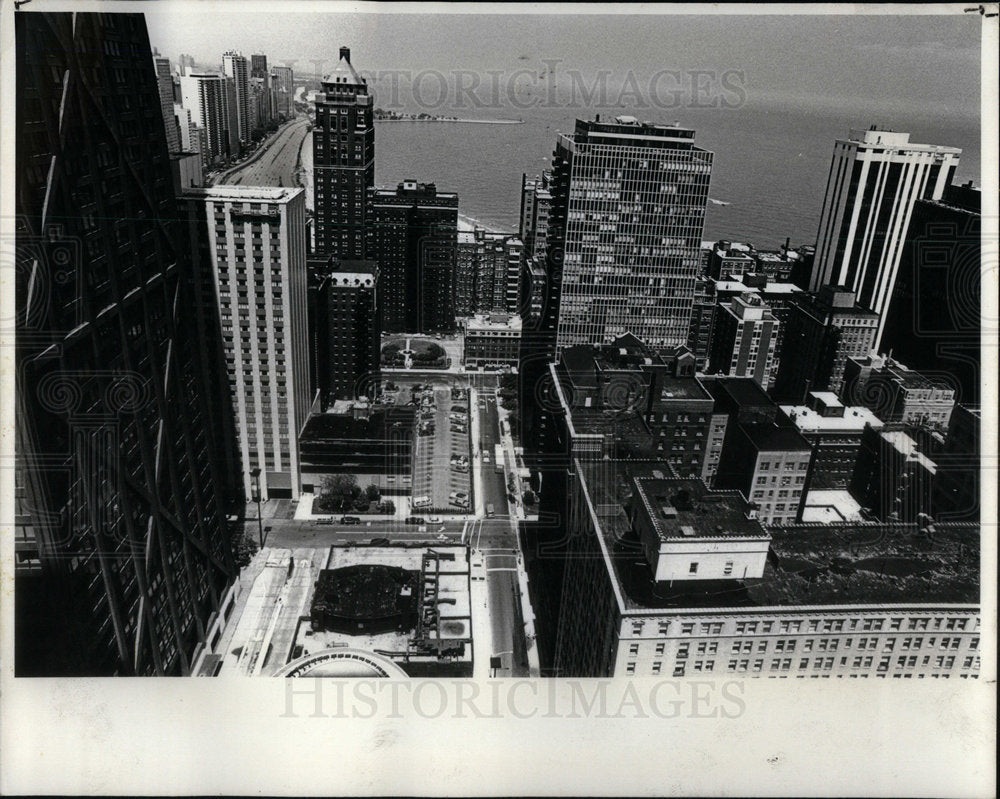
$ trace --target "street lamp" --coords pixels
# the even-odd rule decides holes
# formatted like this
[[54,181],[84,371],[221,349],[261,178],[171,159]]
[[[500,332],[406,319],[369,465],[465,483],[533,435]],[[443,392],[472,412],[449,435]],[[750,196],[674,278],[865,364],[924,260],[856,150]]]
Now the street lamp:
[[257,516],[259,532],[259,541],[261,550],[264,544],[264,538],[262,522],[261,499],[260,480],[259,480],[261,472],[260,468],[253,468],[250,473],[254,480],[255,498],[257,505]]

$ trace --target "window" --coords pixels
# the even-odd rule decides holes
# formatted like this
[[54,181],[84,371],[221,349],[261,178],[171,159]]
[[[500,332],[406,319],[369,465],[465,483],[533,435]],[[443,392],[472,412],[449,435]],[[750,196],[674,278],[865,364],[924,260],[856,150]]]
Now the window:
[[698,571],[698,562],[691,562],[689,568],[689,574],[696,574]]
[[728,576],[732,574],[734,565],[734,561],[726,561],[724,569],[724,575]]

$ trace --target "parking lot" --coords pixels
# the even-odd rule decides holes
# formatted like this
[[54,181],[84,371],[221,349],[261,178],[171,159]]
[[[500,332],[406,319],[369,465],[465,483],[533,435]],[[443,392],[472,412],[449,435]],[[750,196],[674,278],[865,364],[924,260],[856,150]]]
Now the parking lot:
[[451,502],[450,497],[453,492],[463,492],[469,499],[468,513],[472,513],[470,445],[467,389],[456,395],[449,387],[435,386],[432,390],[421,393],[421,406],[418,417],[418,433],[414,457],[413,490],[414,501],[422,497],[430,498],[430,507],[414,507],[414,513],[427,513],[433,510],[454,513],[466,510]]

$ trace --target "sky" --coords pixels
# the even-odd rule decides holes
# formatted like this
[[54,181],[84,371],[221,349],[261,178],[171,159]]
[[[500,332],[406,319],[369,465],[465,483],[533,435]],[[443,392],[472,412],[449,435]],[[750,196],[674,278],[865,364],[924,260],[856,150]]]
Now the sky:
[[313,72],[315,59],[331,67],[341,44],[351,47],[353,63],[361,70],[437,70],[443,72],[501,70],[506,76],[521,68],[544,69],[544,60],[555,59],[560,79],[575,69],[586,83],[606,69],[612,86],[625,80],[630,69],[641,82],[663,69],[738,71],[749,102],[784,104],[820,109],[906,110],[979,119],[980,17],[951,5],[948,14],[929,16],[750,16],[606,15],[358,14],[330,12],[317,3],[318,13],[279,13],[271,3],[268,14],[239,11],[232,3],[151,2],[145,8],[152,43],[172,59],[189,52],[202,65],[218,64],[226,49],[266,53],[272,63],[294,62],[301,72]]

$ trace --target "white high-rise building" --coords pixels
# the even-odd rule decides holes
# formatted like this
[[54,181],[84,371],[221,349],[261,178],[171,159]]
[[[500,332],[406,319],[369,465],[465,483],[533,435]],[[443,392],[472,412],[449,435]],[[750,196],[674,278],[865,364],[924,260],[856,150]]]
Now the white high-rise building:
[[252,131],[251,127],[250,110],[249,64],[247,58],[237,51],[227,51],[223,56],[223,70],[227,78],[232,79],[235,92],[236,116],[238,138],[241,143],[249,142]]
[[182,105],[190,114],[190,121],[205,131],[206,148],[203,154],[203,163],[207,166],[226,158],[229,151],[229,136],[228,132],[229,118],[227,107],[225,77],[214,73],[190,73],[180,77]]
[[[300,496],[298,437],[310,411],[307,312],[307,285],[304,189],[220,185],[208,188],[185,190],[183,197],[196,206],[190,210],[206,220],[208,247],[221,314],[222,335],[247,496],[254,496],[259,481],[262,499]],[[254,469],[260,469],[259,478],[253,478]]]
[[810,290],[817,291],[823,285],[841,285],[856,293],[857,303],[881,314],[875,348],[879,346],[884,325],[884,314],[894,287],[904,239],[916,199],[940,199],[951,180],[959,161],[961,150],[953,147],[910,143],[908,133],[881,130],[873,128],[865,131],[851,130],[847,139],[836,140],[818,232]]

